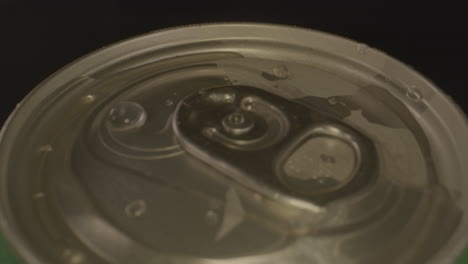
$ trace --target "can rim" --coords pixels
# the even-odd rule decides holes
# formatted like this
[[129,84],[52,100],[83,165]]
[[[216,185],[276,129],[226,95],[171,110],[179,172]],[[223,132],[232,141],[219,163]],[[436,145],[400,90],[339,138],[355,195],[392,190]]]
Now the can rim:
[[[289,43],[298,44],[306,40],[314,40],[338,43],[345,48],[357,46],[358,42],[345,38],[314,30],[282,25],[259,23],[212,23],[208,24],[198,24],[187,26],[174,27],[150,32],[146,34],[120,41],[83,56],[63,67],[47,78],[38,85],[23,99],[9,116],[0,131],[0,164],[7,164],[10,152],[13,146],[15,136],[13,132],[21,128],[26,119],[41,100],[66,82],[73,78],[90,74],[98,69],[112,64],[120,60],[149,49],[157,49],[169,45],[210,38],[230,38],[235,31],[236,37],[253,38],[277,39],[277,35],[293,36],[297,38],[285,38]],[[0,206],[0,228],[6,239],[10,242],[17,255],[28,263],[43,263],[44,260],[32,245],[28,244],[20,228],[11,217],[12,213],[8,200],[7,190],[3,187],[0,191],[2,202]],[[390,61],[404,72],[408,72],[414,78],[425,83],[430,89],[439,94],[445,109],[443,115],[451,116],[450,124],[458,126],[460,136],[468,134],[468,121],[462,109],[439,88],[412,68],[380,51],[376,50],[372,55]],[[458,226],[454,234],[443,248],[439,249],[429,263],[449,263],[457,258],[462,252],[468,242],[468,218],[464,218]],[[8,166],[1,166],[0,171],[0,186],[6,186],[7,170]],[[462,172],[468,172],[468,152],[462,165]],[[461,146],[468,146],[468,138],[461,137],[457,139],[461,141]],[[373,61],[364,61],[368,65],[378,68],[380,65],[372,65]],[[468,208],[468,195],[463,202]],[[349,58],[349,54],[337,54]]]

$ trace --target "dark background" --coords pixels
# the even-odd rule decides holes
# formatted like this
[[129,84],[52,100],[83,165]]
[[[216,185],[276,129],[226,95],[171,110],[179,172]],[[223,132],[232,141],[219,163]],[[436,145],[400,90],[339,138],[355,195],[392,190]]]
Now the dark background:
[[427,1],[408,1],[403,3],[379,1],[358,4],[354,1],[326,2],[320,3],[312,1],[297,2],[284,0],[276,1],[212,1],[208,2],[196,1],[140,1],[98,0],[90,2],[80,1],[43,1],[0,0],[0,48],[1,54],[0,67],[1,73],[0,122],[3,122],[19,101],[42,80],[66,64],[94,50],[117,41],[154,30],[180,25],[209,22],[261,22],[287,24],[311,28],[344,36],[380,49],[411,66],[433,81],[456,101],[468,113],[464,90],[468,89],[468,67],[466,63],[468,44],[468,1],[461,1],[457,6],[442,0],[431,4]]

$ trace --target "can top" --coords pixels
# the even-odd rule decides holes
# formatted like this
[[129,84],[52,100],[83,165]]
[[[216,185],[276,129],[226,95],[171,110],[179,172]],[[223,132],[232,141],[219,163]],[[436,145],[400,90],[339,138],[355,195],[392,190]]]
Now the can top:
[[467,243],[468,176],[468,129],[465,116],[449,98],[418,73],[392,58],[366,45],[320,32],[284,26],[256,24],[212,24],[177,28],[152,33],[104,48],[67,66],[42,83],[25,98],[6,123],[0,135],[0,226],[26,263],[256,263],[402,263],[452,263]]

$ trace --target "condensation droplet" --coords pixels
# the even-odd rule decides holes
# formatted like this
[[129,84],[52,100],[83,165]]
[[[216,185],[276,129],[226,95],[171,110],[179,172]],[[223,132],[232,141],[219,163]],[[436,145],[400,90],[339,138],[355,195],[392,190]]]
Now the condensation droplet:
[[89,104],[94,102],[96,100],[96,96],[94,95],[90,95],[92,94],[84,96],[81,98],[81,102],[85,104]]
[[43,145],[38,148],[38,152],[49,152],[53,151],[53,149],[52,145],[48,144],[44,145]]
[[45,194],[43,192],[39,192],[35,194],[34,194],[32,198],[36,200],[41,199],[45,197]]
[[213,136],[217,131],[217,129],[212,127],[207,127],[209,128],[205,128],[203,131],[206,136]]
[[237,80],[231,80],[231,83],[234,84],[234,85],[239,83],[239,81]]
[[63,253],[63,257],[65,258],[67,264],[82,264],[85,260],[85,256],[83,253],[76,250],[70,249],[65,249]]
[[137,128],[142,126],[146,121],[146,113],[144,109],[140,104],[133,102],[119,102],[110,109],[108,116],[108,122],[111,129],[116,130],[127,130]]
[[219,221],[219,215],[213,210],[208,210],[205,217],[208,224],[211,225],[216,225]]
[[338,99],[335,97],[329,97],[328,100],[329,104],[334,105],[338,104]]
[[247,111],[251,111],[253,107],[253,99],[249,97],[247,97],[243,99],[241,103],[241,107],[245,110]]
[[139,217],[143,215],[146,211],[147,207],[146,202],[143,200],[136,200],[134,201],[129,203],[125,208],[125,212],[127,216],[132,217]]
[[165,102],[165,105],[168,106],[172,106],[174,104],[172,100],[171,99],[167,99]]
[[365,44],[361,43],[357,45],[357,51],[361,54],[367,54],[369,50],[369,47]]
[[289,72],[287,67],[283,65],[276,65],[272,70],[273,74],[278,78],[279,78],[283,79],[288,77],[289,76]]
[[224,96],[224,100],[229,103],[231,103],[233,101],[234,97],[232,94],[225,94]]
[[409,98],[409,99],[417,102],[422,100],[422,96],[421,93],[416,87],[412,86],[410,87],[408,87],[406,91],[406,97]]

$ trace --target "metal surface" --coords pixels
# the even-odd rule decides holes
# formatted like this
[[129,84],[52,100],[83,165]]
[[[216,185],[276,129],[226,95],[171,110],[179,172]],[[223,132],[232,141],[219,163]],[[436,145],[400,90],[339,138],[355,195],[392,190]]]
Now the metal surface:
[[2,129],[0,140],[0,176],[1,196],[0,225],[7,238],[27,263],[293,263],[342,264],[391,263],[453,263],[465,246],[468,239],[466,212],[468,208],[468,129],[465,115],[432,84],[403,64],[365,45],[319,32],[282,26],[250,24],[219,24],[187,27],[158,32],[116,44],[76,61],[42,83],[19,105]]

